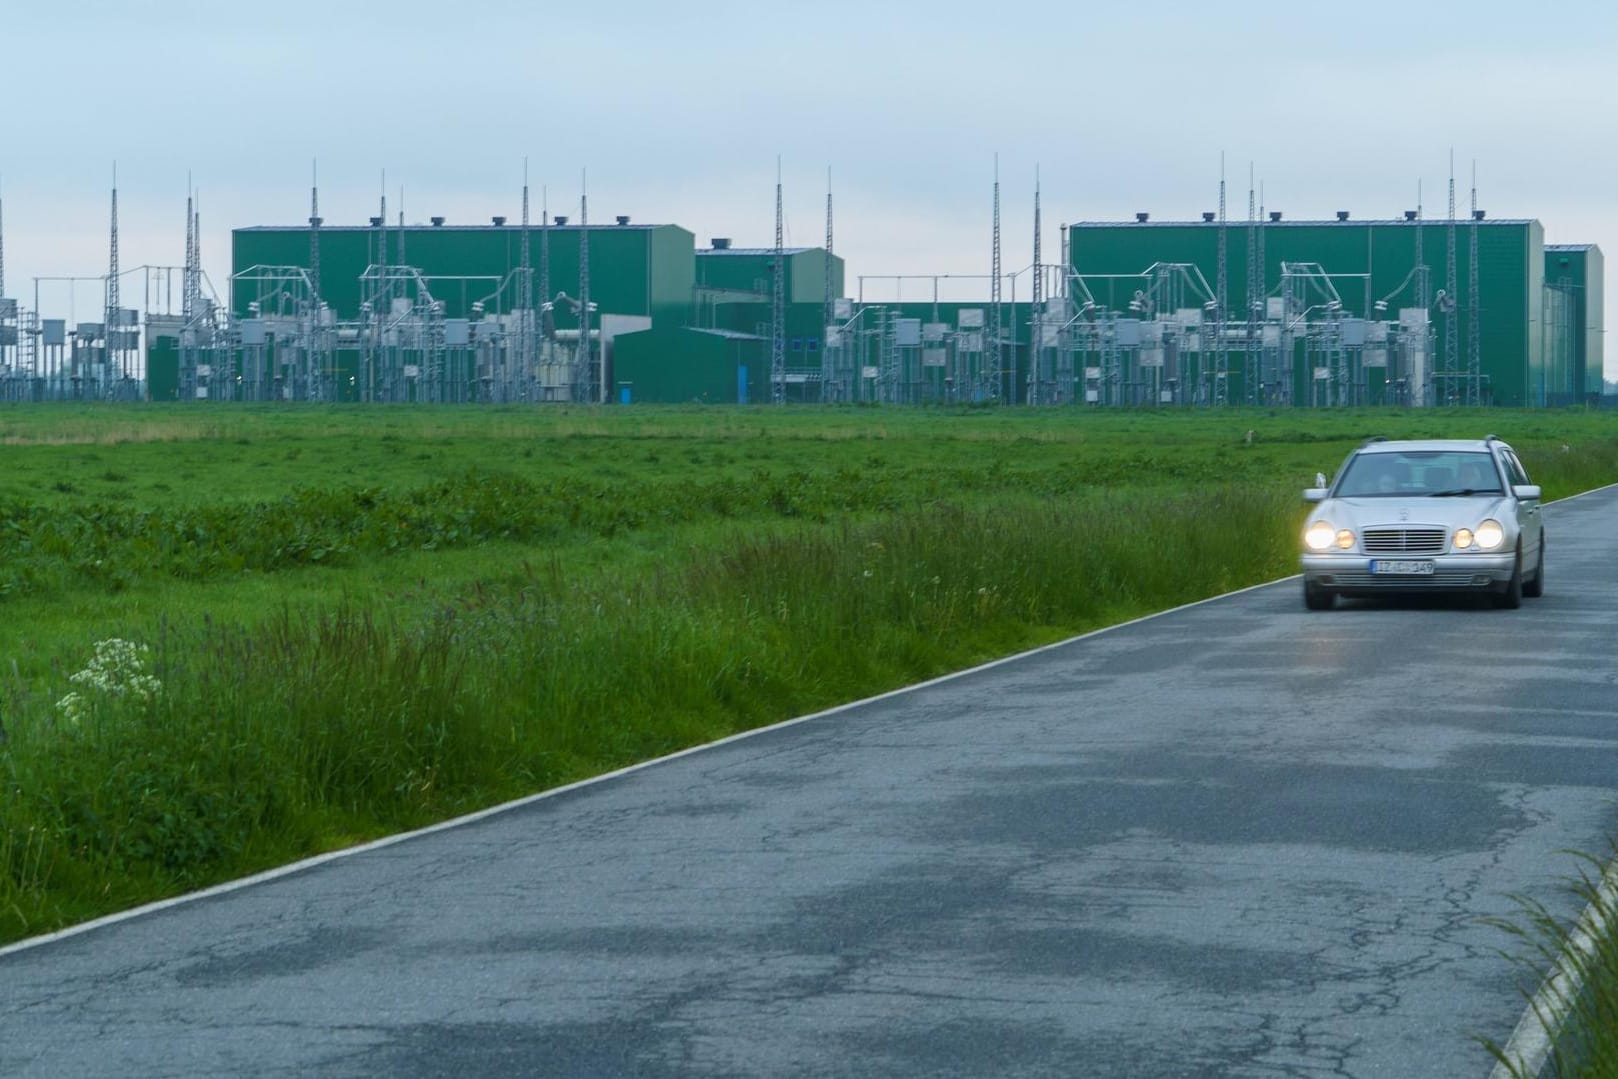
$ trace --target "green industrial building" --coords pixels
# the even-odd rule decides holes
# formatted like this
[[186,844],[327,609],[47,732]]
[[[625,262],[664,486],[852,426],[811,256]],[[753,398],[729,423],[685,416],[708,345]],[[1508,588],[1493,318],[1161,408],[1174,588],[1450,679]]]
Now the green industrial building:
[[[995,343],[989,301],[862,304],[846,300],[844,261],[823,248],[787,248],[780,254],[786,400],[819,401],[1177,404],[1263,402],[1553,405],[1588,400],[1602,390],[1603,258],[1596,245],[1546,245],[1537,220],[1283,220],[1274,213],[1261,221],[1083,222],[1065,227],[1066,267],[1048,267],[1045,303],[1002,303]],[[199,398],[207,360],[262,388],[238,399],[293,399],[320,380],[327,387],[312,400],[583,400],[623,402],[763,402],[771,400],[777,251],[718,240],[699,250],[690,231],[675,225],[608,224],[454,225],[385,226],[375,217],[369,226],[246,227],[233,231],[228,332],[203,356],[176,319],[148,327],[148,379],[152,399]],[[562,370],[567,348],[585,355],[578,331],[585,247],[598,358],[584,396],[536,369]],[[1433,389],[1419,402],[1405,383],[1418,376]],[[501,377],[522,390],[490,393]],[[215,377],[213,396],[234,392]],[[309,279],[317,244],[319,279]]]
[[[1154,278],[1153,268],[1168,264],[1194,266],[1209,295],[1189,297],[1194,306],[1223,311],[1229,323],[1256,317],[1318,323],[1328,305],[1334,318],[1375,323],[1418,309],[1427,310],[1433,336],[1427,371],[1436,382],[1460,386],[1469,368],[1474,305],[1483,402],[1511,406],[1555,405],[1586,399],[1601,388],[1601,254],[1594,245],[1546,247],[1539,221],[1471,219],[1451,223],[1446,220],[1351,220],[1345,212],[1336,220],[1235,222],[1223,226],[1206,214],[1201,221],[1084,222],[1068,226],[1071,271],[1100,308],[1126,312]],[[1252,399],[1257,371],[1247,371],[1239,341],[1229,362],[1232,400]],[[1306,404],[1314,370],[1301,361],[1292,365],[1291,400]],[[1248,283],[1249,251],[1262,252],[1260,284]],[[1365,390],[1369,402],[1392,399],[1380,384]],[[1221,235],[1225,250],[1224,293],[1218,295]],[[1455,261],[1454,292],[1447,290],[1452,236]],[[1473,241],[1477,251],[1477,295],[1471,295]],[[1282,312],[1277,305],[1291,287],[1293,306]],[[1451,399],[1435,392],[1433,404]],[[1373,383],[1381,373],[1367,369]]]
[[1541,388],[1541,396],[1551,401],[1556,396],[1551,388],[1576,384],[1581,375],[1584,381],[1578,396],[1586,401],[1603,393],[1604,275],[1601,249],[1592,244],[1546,245],[1544,277],[1547,303],[1543,324],[1547,335],[1546,386]]

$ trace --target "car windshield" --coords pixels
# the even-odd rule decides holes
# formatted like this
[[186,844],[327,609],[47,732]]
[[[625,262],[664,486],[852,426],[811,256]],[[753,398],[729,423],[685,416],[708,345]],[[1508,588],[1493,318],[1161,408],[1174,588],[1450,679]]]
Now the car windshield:
[[1487,452],[1438,450],[1434,451],[1387,451],[1358,453],[1350,460],[1336,486],[1334,497],[1448,497],[1485,493],[1501,494],[1503,490],[1492,456]]

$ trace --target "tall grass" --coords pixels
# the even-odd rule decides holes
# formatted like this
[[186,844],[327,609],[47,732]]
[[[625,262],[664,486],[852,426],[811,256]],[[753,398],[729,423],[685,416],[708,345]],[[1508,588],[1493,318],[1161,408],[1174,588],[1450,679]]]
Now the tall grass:
[[1020,497],[986,508],[933,503],[860,524],[800,527],[765,536],[747,529],[631,581],[573,585],[553,566],[523,567],[495,587],[476,588],[412,621],[343,606],[318,615],[285,611],[255,626],[174,626],[152,643],[161,693],[148,702],[106,701],[90,721],[70,726],[47,695],[12,695],[0,768],[0,939],[7,939],[591,774],[832,703],[928,677],[1014,649],[1286,572],[1292,557],[1295,499],[1250,487],[1130,500],[1104,495],[1054,503]]
[[1601,862],[1582,855],[1583,866],[1566,888],[1585,910],[1579,921],[1571,925],[1551,913],[1544,903],[1531,897],[1517,896],[1519,915],[1516,919],[1491,919],[1491,923],[1509,933],[1518,946],[1513,957],[1538,991],[1529,999],[1530,1014],[1550,1037],[1549,1052],[1540,1071],[1529,1071],[1528,1062],[1508,1053],[1510,1047],[1486,1040],[1484,1044],[1499,1063],[1516,1079],[1533,1079],[1542,1074],[1565,1079],[1610,1079],[1618,1076],[1618,901],[1614,895],[1610,873],[1605,878]]

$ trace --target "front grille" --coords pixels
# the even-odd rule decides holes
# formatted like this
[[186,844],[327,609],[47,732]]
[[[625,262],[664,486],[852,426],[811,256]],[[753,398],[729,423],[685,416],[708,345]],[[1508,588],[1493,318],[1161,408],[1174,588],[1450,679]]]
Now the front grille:
[[[1362,572],[1339,572],[1331,574],[1329,581],[1322,582],[1333,588],[1352,589],[1386,589],[1404,591],[1483,587],[1487,585],[1487,576],[1470,573],[1437,573],[1429,575],[1396,576],[1371,574]],[[1483,585],[1479,584],[1480,579],[1484,581]]]
[[1446,531],[1440,528],[1383,528],[1365,530],[1362,536],[1363,549],[1368,553],[1380,554],[1427,555],[1443,553],[1446,547]]

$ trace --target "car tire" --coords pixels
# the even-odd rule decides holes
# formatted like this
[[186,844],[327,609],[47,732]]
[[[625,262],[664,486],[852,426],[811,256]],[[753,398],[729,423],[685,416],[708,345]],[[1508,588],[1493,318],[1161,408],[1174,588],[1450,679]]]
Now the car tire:
[[1524,583],[1522,591],[1524,596],[1531,598],[1541,598],[1544,590],[1544,558],[1545,544],[1543,536],[1541,536],[1536,570],[1532,580]]
[[1305,579],[1303,588],[1305,608],[1312,611],[1323,611],[1332,609],[1336,598],[1335,594],[1330,590],[1313,584]]
[[1516,609],[1520,607],[1524,591],[1523,583],[1521,550],[1519,546],[1514,564],[1512,575],[1502,592],[1495,594],[1493,598],[1494,606],[1501,609]]

